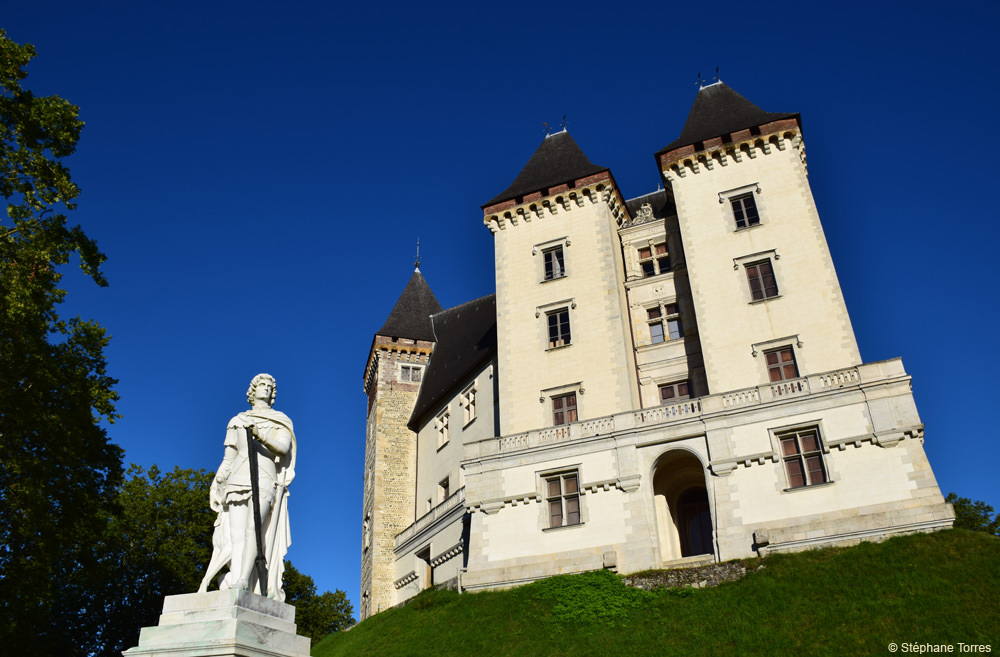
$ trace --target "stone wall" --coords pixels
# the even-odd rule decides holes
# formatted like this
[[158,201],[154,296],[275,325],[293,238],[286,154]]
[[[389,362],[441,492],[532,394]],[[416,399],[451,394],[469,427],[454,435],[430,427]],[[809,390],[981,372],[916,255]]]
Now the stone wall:
[[400,364],[427,365],[433,343],[376,336],[369,362],[366,388],[369,398],[369,415],[367,424],[362,537],[361,619],[395,605],[395,536],[413,522],[415,515],[414,491],[416,480],[416,435],[406,427],[419,390],[419,382],[401,381]]

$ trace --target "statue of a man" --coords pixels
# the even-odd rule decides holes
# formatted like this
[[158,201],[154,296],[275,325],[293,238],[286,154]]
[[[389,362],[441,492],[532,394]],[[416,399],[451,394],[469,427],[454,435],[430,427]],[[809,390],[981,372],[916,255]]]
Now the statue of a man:
[[[287,504],[287,487],[294,477],[296,445],[292,422],[285,414],[272,409],[276,391],[275,379],[268,374],[258,374],[251,383],[246,395],[252,410],[238,414],[229,421],[225,441],[225,456],[217,472],[211,491],[211,505],[218,513],[213,541],[214,553],[199,591],[205,591],[210,580],[228,563],[229,571],[220,583],[220,589],[243,589],[260,593],[261,589],[254,566],[257,555],[257,541],[252,492],[250,458],[257,459],[257,471],[260,520],[267,570],[267,597],[283,601],[282,575],[284,568],[284,557],[290,544]],[[247,427],[253,436],[248,440]]]

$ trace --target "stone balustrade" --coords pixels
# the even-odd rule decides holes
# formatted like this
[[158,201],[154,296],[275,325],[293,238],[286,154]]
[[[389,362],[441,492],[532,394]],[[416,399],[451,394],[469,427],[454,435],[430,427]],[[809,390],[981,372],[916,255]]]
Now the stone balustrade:
[[464,508],[465,497],[465,487],[463,486],[443,501],[435,506],[396,536],[396,547],[400,546],[412,538],[417,534],[454,509],[460,506]]
[[713,414],[743,408],[751,408],[817,394],[827,393],[907,376],[899,358],[801,377],[796,379],[736,390],[654,407],[586,420],[570,424],[486,439],[465,445],[465,458],[478,458],[511,452],[639,428],[654,428],[660,425],[683,422]]

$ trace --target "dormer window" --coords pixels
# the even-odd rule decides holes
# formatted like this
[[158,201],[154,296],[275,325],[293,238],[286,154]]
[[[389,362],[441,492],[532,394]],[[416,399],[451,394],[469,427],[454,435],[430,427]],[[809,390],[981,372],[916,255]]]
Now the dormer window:
[[671,268],[670,257],[665,243],[662,243],[640,248],[638,249],[639,263],[643,278],[649,277],[668,272]]

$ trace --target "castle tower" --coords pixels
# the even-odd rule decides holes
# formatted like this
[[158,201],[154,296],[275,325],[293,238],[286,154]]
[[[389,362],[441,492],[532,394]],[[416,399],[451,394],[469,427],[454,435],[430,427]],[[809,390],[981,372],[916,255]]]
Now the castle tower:
[[655,155],[661,172],[673,192],[696,314],[709,393],[723,392],[861,364],[859,351],[808,180],[799,114],[765,112],[720,81],[699,90],[680,137]]
[[407,426],[435,340],[429,315],[443,309],[417,268],[381,329],[375,334],[364,374],[364,390],[368,398],[363,504],[363,522],[360,619],[395,605],[394,588],[395,571],[394,552],[396,535],[415,520],[414,493],[416,478],[416,435]]
[[625,294],[622,254],[617,232],[627,211],[609,169],[592,164],[566,130],[547,136],[509,188],[484,205],[484,222],[494,235],[500,399],[500,431],[504,435],[604,416],[637,407],[638,391]]

